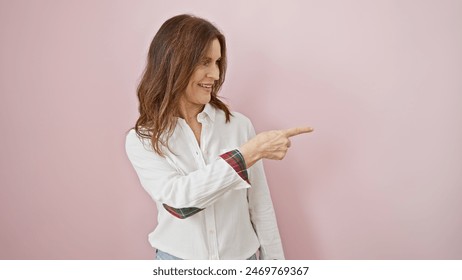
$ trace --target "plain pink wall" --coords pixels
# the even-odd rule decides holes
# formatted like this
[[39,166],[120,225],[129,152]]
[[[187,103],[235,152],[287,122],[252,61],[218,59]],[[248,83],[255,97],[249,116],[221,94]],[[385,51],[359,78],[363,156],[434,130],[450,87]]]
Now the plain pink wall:
[[57,1],[0,1],[0,188],[0,259],[151,259],[155,255],[147,240],[147,234],[155,227],[155,205],[141,187],[124,151],[124,132],[133,125],[137,116],[136,86],[143,68],[149,43],[162,22],[178,13],[192,13],[215,22],[227,36],[230,60],[227,79],[222,94],[233,109],[249,116],[258,131],[302,125],[314,126],[315,133],[293,138],[293,147],[283,162],[265,162],[287,258],[292,259],[462,259],[462,32],[462,1],[246,1],[109,1]]

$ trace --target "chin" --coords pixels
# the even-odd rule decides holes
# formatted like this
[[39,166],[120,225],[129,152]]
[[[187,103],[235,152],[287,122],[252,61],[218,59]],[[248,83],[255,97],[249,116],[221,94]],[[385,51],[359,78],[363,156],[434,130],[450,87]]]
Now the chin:
[[204,105],[208,104],[211,100],[211,96],[207,97],[209,98],[204,98],[201,103]]

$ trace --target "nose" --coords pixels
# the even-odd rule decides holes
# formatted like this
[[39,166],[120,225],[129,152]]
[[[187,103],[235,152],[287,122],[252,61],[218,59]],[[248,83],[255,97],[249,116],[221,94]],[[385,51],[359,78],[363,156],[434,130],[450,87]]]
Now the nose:
[[215,79],[213,80],[218,80],[220,75],[220,70],[218,65],[216,64],[214,64],[214,65],[210,67],[208,72],[207,73],[207,77],[210,78]]

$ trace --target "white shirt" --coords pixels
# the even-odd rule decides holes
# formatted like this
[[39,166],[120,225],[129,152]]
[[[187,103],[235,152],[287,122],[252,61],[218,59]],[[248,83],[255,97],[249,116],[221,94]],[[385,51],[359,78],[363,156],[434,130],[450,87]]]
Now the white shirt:
[[[255,135],[254,129],[249,119],[234,111],[230,122],[225,123],[225,113],[207,104],[197,118],[202,125],[200,148],[192,130],[184,120],[179,117],[173,134],[169,140],[170,151],[164,148],[165,158],[154,152],[148,139],[140,140],[133,128],[126,137],[126,151],[143,187],[156,203],[158,211],[158,225],[149,236],[149,242],[153,247],[182,259],[247,259],[260,248],[260,259],[284,259],[283,251],[269,190],[261,160],[248,169],[250,185],[238,175],[226,161],[218,156],[224,153],[236,149]],[[163,208],[163,203],[175,208],[196,207],[205,209],[185,219],[178,219]]]

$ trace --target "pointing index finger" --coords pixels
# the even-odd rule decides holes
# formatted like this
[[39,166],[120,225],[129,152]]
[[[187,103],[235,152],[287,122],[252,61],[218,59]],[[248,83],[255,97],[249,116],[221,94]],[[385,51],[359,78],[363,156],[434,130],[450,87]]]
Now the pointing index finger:
[[292,137],[300,134],[312,132],[313,130],[313,128],[309,127],[294,127],[296,128],[292,128],[284,130],[283,131],[287,138],[288,137]]

